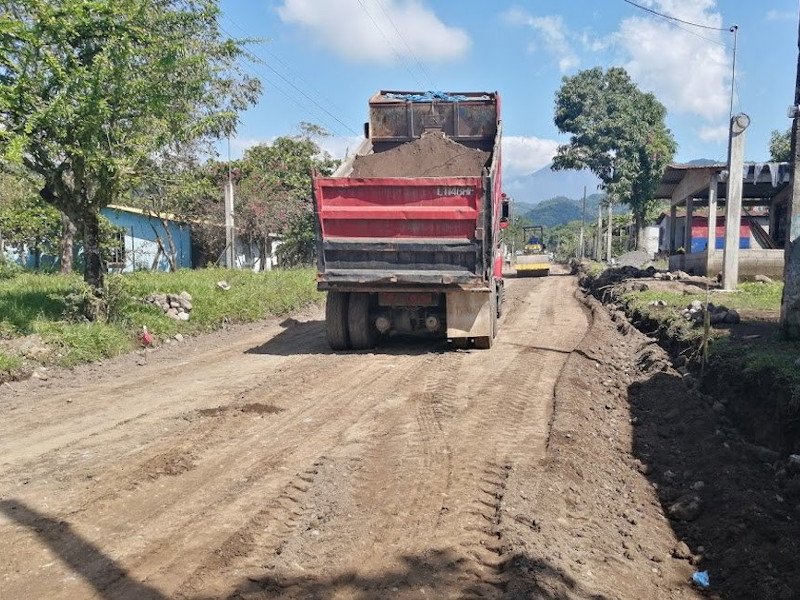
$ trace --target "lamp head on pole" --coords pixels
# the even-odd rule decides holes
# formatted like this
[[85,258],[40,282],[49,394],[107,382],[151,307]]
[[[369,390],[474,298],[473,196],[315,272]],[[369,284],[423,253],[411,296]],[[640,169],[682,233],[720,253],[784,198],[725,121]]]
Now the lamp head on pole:
[[745,131],[749,127],[751,119],[747,114],[743,113],[738,114],[733,116],[731,123],[731,129],[734,134],[739,134]]

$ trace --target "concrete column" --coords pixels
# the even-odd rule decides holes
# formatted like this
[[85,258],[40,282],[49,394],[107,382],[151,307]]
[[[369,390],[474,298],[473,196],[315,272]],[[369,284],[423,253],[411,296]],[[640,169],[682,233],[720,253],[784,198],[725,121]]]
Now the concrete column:
[[793,105],[792,148],[793,163],[792,172],[791,195],[787,201],[787,221],[785,247],[784,285],[781,309],[781,327],[784,335],[789,339],[800,340],[800,142],[800,25],[798,31],[798,49],[795,92]]
[[688,197],[686,203],[686,216],[684,226],[684,242],[683,246],[686,254],[690,254],[691,252],[692,223],[694,203],[694,198]]
[[712,271],[712,263],[715,252],[716,240],[717,206],[717,193],[719,177],[717,173],[713,173],[710,179],[708,197],[708,222],[707,245],[706,272],[706,276],[710,277],[713,276]]
[[227,268],[235,268],[236,264],[235,234],[234,221],[234,193],[232,181],[229,179],[226,183],[224,189],[225,220],[226,242],[225,260]]
[[673,203],[670,208],[669,240],[668,246],[670,255],[674,255],[676,248],[676,237],[677,225],[676,221],[677,217],[677,206]]
[[595,260],[600,261],[602,260],[602,204],[598,204],[598,212],[597,233],[595,242]]
[[726,199],[726,227],[723,264],[723,289],[729,291],[735,290],[738,284],[740,231],[741,224],[745,131],[751,122],[747,115],[741,113],[731,118],[729,145],[728,170],[728,177]]
[[613,202],[609,200],[608,207],[608,214],[607,237],[607,261],[610,265],[612,258],[612,227],[613,219],[612,220],[613,213]]

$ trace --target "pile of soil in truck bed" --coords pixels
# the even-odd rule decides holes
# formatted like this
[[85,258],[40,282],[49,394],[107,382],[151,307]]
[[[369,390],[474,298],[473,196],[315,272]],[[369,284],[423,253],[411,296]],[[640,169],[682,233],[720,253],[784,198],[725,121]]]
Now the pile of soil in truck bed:
[[475,149],[471,149],[448,138],[442,132],[427,132],[417,139],[383,152],[360,156],[355,159],[353,171],[350,176],[356,178],[383,177],[432,177],[455,176],[480,176],[489,158],[490,153]]

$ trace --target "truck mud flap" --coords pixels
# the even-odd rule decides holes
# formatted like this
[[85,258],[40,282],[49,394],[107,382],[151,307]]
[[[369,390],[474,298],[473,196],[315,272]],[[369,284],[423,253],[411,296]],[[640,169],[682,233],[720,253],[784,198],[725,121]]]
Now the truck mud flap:
[[468,338],[492,338],[494,333],[493,328],[494,313],[496,309],[492,301],[492,292],[488,290],[481,291],[468,291],[446,292],[446,299],[447,337],[451,339]]

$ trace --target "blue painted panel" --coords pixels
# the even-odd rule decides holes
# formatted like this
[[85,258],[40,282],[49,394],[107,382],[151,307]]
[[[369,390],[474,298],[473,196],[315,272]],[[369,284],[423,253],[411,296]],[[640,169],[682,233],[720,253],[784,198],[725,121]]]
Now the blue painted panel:
[[[751,237],[740,237],[740,243],[739,245],[740,249],[751,249]],[[717,237],[715,244],[715,249],[723,251],[724,247],[725,237]],[[705,243],[703,247],[705,248]]]
[[691,246],[690,253],[696,253],[701,252],[705,250],[707,246],[707,239],[700,237],[693,237],[691,240]]
[[[691,253],[704,252],[707,247],[707,241],[705,237],[693,237],[691,245]],[[740,237],[740,249],[751,249],[751,241],[750,237]],[[724,249],[724,237],[716,237],[715,249],[720,250]]]
[[[160,237],[164,246],[168,246],[166,232],[160,219],[148,216],[110,208],[104,208],[101,212],[113,224],[125,230],[125,271],[144,268],[149,269],[152,265],[158,252],[158,238]],[[170,221],[168,226],[177,250],[177,261],[180,268],[192,268],[191,241],[190,227],[186,224]],[[156,267],[159,270],[168,270],[168,262],[162,254]]]

